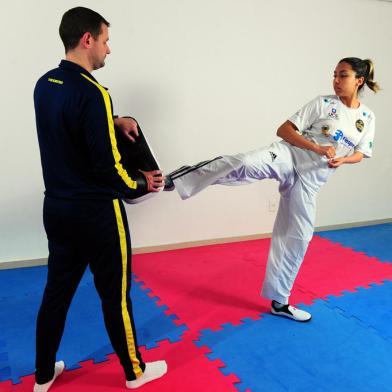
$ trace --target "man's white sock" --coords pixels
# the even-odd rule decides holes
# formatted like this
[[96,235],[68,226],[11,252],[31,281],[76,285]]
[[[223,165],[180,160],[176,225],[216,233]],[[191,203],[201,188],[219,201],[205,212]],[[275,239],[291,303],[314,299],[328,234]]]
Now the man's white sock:
[[159,378],[163,376],[167,371],[167,365],[166,361],[163,360],[159,361],[151,362],[144,364],[146,365],[144,373],[140,377],[135,380],[130,381],[126,381],[126,387],[129,389],[135,389],[149,382]]
[[48,382],[44,384],[39,384],[35,383],[34,387],[33,392],[47,392],[52,385],[55,380],[63,371],[65,367],[65,365],[63,361],[59,361],[55,363],[54,375],[52,379]]

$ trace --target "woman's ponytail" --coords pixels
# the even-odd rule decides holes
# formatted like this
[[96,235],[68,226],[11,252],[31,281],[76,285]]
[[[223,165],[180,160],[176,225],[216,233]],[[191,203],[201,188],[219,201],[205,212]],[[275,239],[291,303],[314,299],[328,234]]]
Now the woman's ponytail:
[[373,80],[374,78],[374,65],[371,59],[366,59],[362,61],[366,64],[367,68],[367,75],[365,79],[365,82],[368,87],[374,92],[377,93],[380,89],[378,83]]

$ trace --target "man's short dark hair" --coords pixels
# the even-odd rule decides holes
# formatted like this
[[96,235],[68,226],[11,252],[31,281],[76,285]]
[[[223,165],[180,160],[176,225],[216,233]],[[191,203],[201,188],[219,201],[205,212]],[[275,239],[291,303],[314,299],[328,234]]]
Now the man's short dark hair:
[[109,27],[110,25],[108,21],[95,11],[84,7],[75,7],[65,12],[62,18],[59,28],[59,33],[66,52],[75,48],[78,44],[81,37],[87,32],[91,33],[94,39],[97,39],[101,31],[102,23]]

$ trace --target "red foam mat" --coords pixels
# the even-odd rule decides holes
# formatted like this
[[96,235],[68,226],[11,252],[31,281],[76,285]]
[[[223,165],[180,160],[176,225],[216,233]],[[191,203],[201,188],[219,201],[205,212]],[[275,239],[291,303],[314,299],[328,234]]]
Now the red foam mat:
[[158,296],[163,304],[169,307],[168,313],[173,313],[194,332],[205,328],[218,329],[223,322],[239,323],[241,319],[246,317],[259,318],[260,313],[268,310],[268,301],[260,299],[259,294],[263,276],[268,249],[268,241],[249,241],[238,243],[232,243],[139,255],[135,256],[133,268],[134,272],[144,283],[146,288],[152,289],[152,295]]
[[361,252],[357,252],[349,248],[346,248],[339,244],[331,242],[327,239],[315,236],[312,241],[300,272],[297,279],[296,284],[306,290],[314,299],[319,298],[324,298],[329,295],[339,295],[344,291],[354,291],[358,287],[368,288],[370,283],[382,283],[383,280],[392,278],[392,264],[380,262],[377,258],[368,256]]
[[[160,347],[149,350],[141,350],[143,357],[147,362],[159,359],[165,359],[168,364],[168,373],[162,378],[145,385],[139,389],[145,392],[172,392],[176,391],[199,392],[239,392],[232,383],[240,381],[233,375],[225,376],[218,370],[223,364],[218,361],[210,361],[205,355],[206,349],[197,347],[188,339],[184,341],[173,344],[169,342],[161,342]],[[80,369],[64,372],[56,381],[50,390],[54,392],[97,392],[126,391],[123,373],[116,356],[108,355],[109,360],[105,362],[94,364],[90,361],[83,362]],[[0,391],[5,392],[32,392],[34,381],[33,376],[23,377],[22,384],[14,385],[7,383],[0,383]]]
[[[141,281],[169,308],[169,312],[173,313],[194,332],[204,328],[218,329],[221,324],[229,322],[237,325],[245,317],[258,318],[262,312],[269,311],[269,301],[261,298],[259,294],[264,276],[270,240],[264,239],[162,252],[139,255],[135,256],[134,271]],[[375,259],[333,243],[325,239],[315,236],[312,241],[292,293],[291,303],[311,303],[313,299],[331,294],[337,295],[344,290],[353,290],[359,286],[365,287],[370,283],[392,278],[392,264],[382,263]]]

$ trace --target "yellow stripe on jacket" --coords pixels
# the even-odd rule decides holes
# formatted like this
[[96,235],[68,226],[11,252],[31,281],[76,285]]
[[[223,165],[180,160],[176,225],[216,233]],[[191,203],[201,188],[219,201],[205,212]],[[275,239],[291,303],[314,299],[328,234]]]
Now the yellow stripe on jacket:
[[84,74],[82,73],[81,75],[96,86],[102,94],[104,101],[107,115],[109,134],[110,139],[111,143],[112,151],[115,162],[115,167],[119,175],[129,188],[136,189],[137,187],[137,182],[132,179],[124,168],[120,162],[121,156],[118,150],[117,145],[115,134],[113,118],[111,109],[110,98],[108,92],[99,84]]

